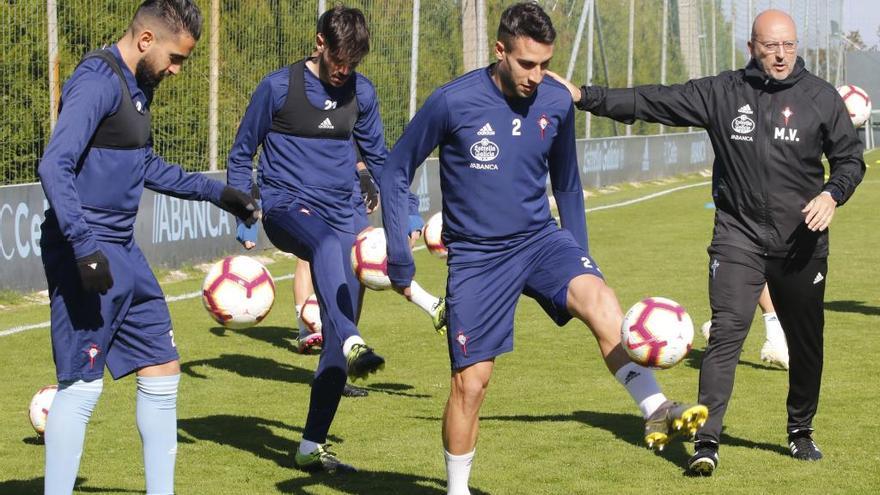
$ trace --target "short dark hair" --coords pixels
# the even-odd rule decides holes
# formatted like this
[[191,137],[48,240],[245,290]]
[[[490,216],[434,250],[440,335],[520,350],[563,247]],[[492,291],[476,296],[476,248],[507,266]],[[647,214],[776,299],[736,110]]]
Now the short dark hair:
[[187,33],[197,42],[200,37],[203,19],[200,10],[193,0],[145,0],[137,10],[131,23],[131,27],[144,26],[149,18],[162,22],[167,29],[174,34]]
[[510,6],[503,11],[497,33],[497,39],[503,43],[505,48],[510,49],[512,41],[518,37],[526,37],[543,44],[553,44],[556,37],[556,32],[548,15],[536,2],[522,2]]
[[370,35],[365,16],[360,9],[339,5],[321,14],[317,24],[317,32],[322,35],[332,56],[343,63],[359,63],[368,53],[370,48],[369,41]]

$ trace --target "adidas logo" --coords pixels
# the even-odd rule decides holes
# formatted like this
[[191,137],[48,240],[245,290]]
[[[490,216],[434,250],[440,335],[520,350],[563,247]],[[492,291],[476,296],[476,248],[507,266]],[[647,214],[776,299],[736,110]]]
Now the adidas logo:
[[817,273],[816,277],[814,279],[813,283],[814,285],[817,284],[823,280],[825,279],[821,273]]
[[490,124],[488,122],[476,133],[480,136],[492,136],[496,134]]
[[751,106],[747,104],[739,108],[738,112],[744,114],[753,114],[753,110],[749,107]]
[[641,375],[639,373],[635,371],[630,371],[626,376],[624,379],[624,385],[628,385],[631,381]]
[[332,123],[329,118],[325,118],[324,121],[319,124],[318,128],[321,129],[335,129],[334,125]]

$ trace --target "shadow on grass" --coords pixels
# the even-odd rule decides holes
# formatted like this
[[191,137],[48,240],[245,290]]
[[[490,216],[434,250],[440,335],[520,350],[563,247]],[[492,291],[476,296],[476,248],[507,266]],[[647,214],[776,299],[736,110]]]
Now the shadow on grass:
[[208,367],[231,372],[247,378],[259,378],[290,383],[310,384],[314,373],[312,370],[279,362],[271,359],[257,357],[241,354],[223,354],[219,357],[208,359],[198,360],[181,363],[181,371],[186,374],[195,378],[207,378],[207,376],[199,372],[197,368]]
[[[0,481],[0,495],[42,495],[44,492],[44,478],[40,477],[27,480],[10,480]],[[78,477],[75,484],[75,491],[79,493],[143,493],[143,490],[130,490],[118,488],[109,488],[82,486],[88,479]]]
[[293,341],[298,337],[298,330],[289,327],[267,326],[259,326],[245,329],[230,329],[222,327],[215,327],[210,329],[211,333],[219,337],[224,337],[228,333],[233,333],[264,342],[268,343],[276,347],[296,353],[296,346]]
[[[206,375],[197,368],[208,367],[234,373],[246,378],[259,378],[290,383],[311,384],[314,374],[314,370],[279,362],[271,359],[240,354],[222,354],[220,357],[186,362],[181,363],[181,372],[191,377],[206,379]],[[389,395],[413,398],[429,398],[433,395],[405,392],[414,388],[410,384],[382,382],[378,383],[360,382],[355,384],[369,391]],[[244,334],[250,331],[239,331]],[[279,327],[267,327],[271,329]]]
[[826,301],[824,305],[825,309],[831,311],[840,312],[857,313],[872,316],[876,316],[880,315],[880,307],[876,306],[870,306],[861,301],[847,300],[841,300],[839,301]]
[[[592,411],[576,411],[571,414],[543,415],[521,415],[481,417],[481,421],[555,422],[567,422],[576,421],[589,426],[606,430],[616,438],[637,447],[646,448],[643,435],[644,427],[644,419],[637,415]],[[755,441],[734,437],[722,432],[721,439],[721,446],[742,447],[752,449],[758,449],[786,456],[790,455],[788,449],[781,445]],[[660,452],[654,454],[661,457],[683,469],[690,455],[684,444],[690,442],[688,438],[677,437]]]
[[[289,494],[308,494],[313,493],[310,487],[327,487],[337,492],[354,495],[389,494],[422,495],[446,495],[446,479],[440,479],[386,471],[360,471],[341,475],[318,474],[284,481],[276,485],[280,493]],[[489,495],[488,492],[470,488],[470,493],[474,495]]]
[[[701,365],[702,360],[705,353],[705,349],[700,349],[692,348],[689,352],[684,361],[685,366],[699,370]],[[746,366],[760,370],[777,371],[788,372],[781,368],[758,362],[753,362],[740,359],[737,365]]]
[[[480,417],[481,421],[509,421],[532,422],[578,422],[589,426],[606,430],[616,438],[637,447],[647,449],[644,439],[644,419],[638,415],[589,411],[575,411],[571,414],[539,415],[520,415]],[[662,452],[654,452],[654,455],[662,457],[670,462],[683,467],[689,456],[680,437],[665,447]]]
[[752,449],[758,449],[767,451],[772,453],[776,453],[786,457],[790,457],[790,452],[788,448],[781,444],[777,444],[762,442],[757,442],[750,440],[730,436],[726,433],[722,433],[720,442],[723,450],[723,446],[742,447]]
[[[277,435],[272,429],[283,430],[291,433],[291,437],[299,438],[303,430],[299,427],[294,427],[280,421],[251,416],[214,415],[205,417],[178,419],[178,428],[191,437],[179,437],[180,443],[193,443],[197,440],[210,442],[248,452],[259,458],[268,460],[282,467],[293,468],[292,455],[298,447],[299,443],[289,438]],[[339,437],[330,435],[327,440],[332,443],[343,443]]]
[[45,441],[43,436],[32,435],[22,439],[22,442],[29,445],[34,445],[41,446],[45,445]]
[[416,393],[404,392],[404,390],[411,390],[415,387],[407,384],[395,383],[369,383],[357,382],[356,385],[369,391],[389,395],[413,398],[429,398],[433,395]]

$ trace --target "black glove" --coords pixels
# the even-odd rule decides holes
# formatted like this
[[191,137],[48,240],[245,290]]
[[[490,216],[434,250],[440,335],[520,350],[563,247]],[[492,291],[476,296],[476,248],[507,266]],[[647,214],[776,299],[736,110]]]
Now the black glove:
[[358,176],[363,199],[369,213],[372,211],[379,205],[379,190],[373,178],[367,169],[362,169],[358,171]]
[[256,202],[251,196],[231,187],[226,186],[221,193],[218,206],[231,213],[242,221],[248,227],[252,226],[260,217],[260,211]]
[[99,250],[91,254],[76,260],[83,289],[87,292],[105,294],[113,285],[113,280],[109,265],[109,261],[102,252]]

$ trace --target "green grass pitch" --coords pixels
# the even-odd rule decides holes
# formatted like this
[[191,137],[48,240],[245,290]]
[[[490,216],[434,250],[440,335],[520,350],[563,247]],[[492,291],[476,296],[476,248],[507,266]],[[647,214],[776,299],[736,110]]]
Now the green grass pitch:
[[[814,464],[790,459],[785,442],[786,372],[764,366],[758,357],[764,330],[758,317],[742,354],[723,438],[720,467],[712,478],[694,479],[682,474],[693,445],[677,441],[659,455],[647,450],[641,440],[643,423],[629,397],[605,369],[589,331],[578,322],[557,329],[532,300],[522,299],[516,316],[516,352],[500,357],[482,413],[480,441],[470,483],[474,494],[735,493],[877,493],[880,488],[880,453],[874,443],[880,423],[878,411],[880,337],[880,272],[875,248],[880,244],[880,152],[865,157],[871,168],[852,201],[837,212],[833,224],[826,302],[825,371],[815,437],[826,458]],[[362,470],[349,477],[313,476],[292,469],[291,457],[302,431],[316,358],[292,353],[294,321],[290,279],[279,283],[277,300],[270,316],[256,329],[231,331],[213,325],[197,298],[170,303],[183,369],[179,403],[179,446],[176,483],[178,494],[445,494],[445,475],[440,438],[440,419],[448,388],[449,369],[445,340],[435,335],[426,316],[392,292],[368,292],[360,328],[369,343],[388,360],[386,369],[365,383],[371,391],[369,398],[343,400],[329,438],[339,456]],[[702,184],[628,206],[588,213],[592,252],[625,308],[645,296],[666,296],[686,305],[697,327],[708,318],[706,247],[710,238],[713,214],[709,186]],[[43,446],[38,443],[26,417],[27,402],[39,387],[55,382],[47,328],[0,337],[0,494],[42,494]],[[107,377],[103,395],[89,425],[76,493],[144,493],[139,437],[134,422],[134,381],[131,377],[115,382]],[[690,356],[676,368],[656,373],[667,396],[693,402],[704,341],[698,333]],[[587,200],[590,208],[709,179],[693,176],[601,192]],[[48,320],[48,307],[19,301],[0,311],[0,330]],[[431,292],[443,291],[446,266],[423,250],[416,253],[417,280]],[[164,285],[169,296],[198,290],[201,280],[194,278]],[[281,258],[269,267],[276,276],[293,272],[293,261]]]

